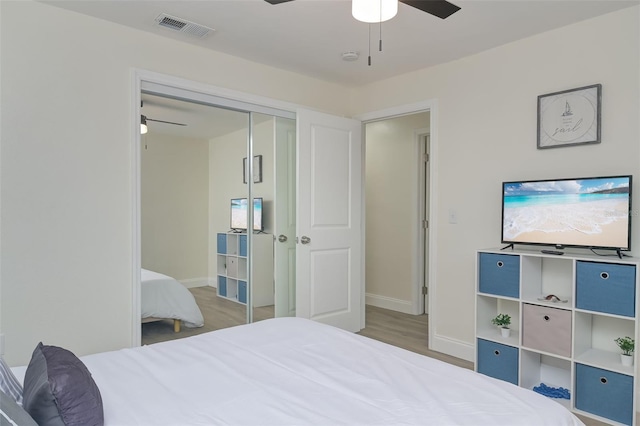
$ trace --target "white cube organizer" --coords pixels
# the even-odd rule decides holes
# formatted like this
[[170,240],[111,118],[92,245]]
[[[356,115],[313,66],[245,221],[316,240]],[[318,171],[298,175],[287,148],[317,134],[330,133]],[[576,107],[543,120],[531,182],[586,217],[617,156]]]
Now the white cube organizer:
[[[570,254],[559,256],[532,250],[510,250],[488,249],[477,252],[476,299],[476,371],[503,380],[532,389],[542,383],[551,387],[569,389],[570,399],[553,399],[573,411],[607,423],[636,425],[636,400],[635,385],[638,374],[638,357],[634,354],[633,366],[622,366],[620,351],[613,340],[618,337],[630,336],[636,338],[638,334],[638,259]],[[501,313],[511,315],[511,338],[502,338],[490,319]]]
[[248,266],[249,260],[247,234],[239,233],[218,233],[216,238],[217,244],[217,256],[218,296],[243,304],[247,304],[250,290],[253,307],[269,306],[274,304],[273,246],[273,234],[253,234],[253,251],[256,255],[251,257],[254,272],[252,285],[249,291]]

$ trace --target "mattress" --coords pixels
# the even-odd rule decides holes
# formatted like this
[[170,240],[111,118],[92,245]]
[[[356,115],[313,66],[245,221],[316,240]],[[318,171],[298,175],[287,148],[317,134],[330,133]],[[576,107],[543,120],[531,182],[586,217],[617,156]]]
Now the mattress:
[[204,324],[204,319],[192,293],[183,285],[172,277],[152,271],[141,269],[141,318],[160,318],[177,319],[181,320],[186,327],[202,327]]
[[100,389],[104,405],[105,425],[339,425],[533,425],[582,425],[579,419],[558,403],[532,391],[396,347],[326,325],[300,318],[276,318],[162,343],[81,357]]

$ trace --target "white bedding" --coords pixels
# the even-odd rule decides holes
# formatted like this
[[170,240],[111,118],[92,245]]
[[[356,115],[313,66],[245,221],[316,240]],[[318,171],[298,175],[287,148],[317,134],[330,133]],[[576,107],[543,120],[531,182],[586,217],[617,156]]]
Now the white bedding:
[[338,425],[525,425],[582,425],[581,421],[559,404],[532,391],[458,367],[329,326],[299,318],[277,318],[157,344],[82,357],[101,391],[105,413],[105,425],[123,426],[128,425]]
[[141,315],[142,319],[151,317],[162,318],[177,319],[181,320],[186,327],[202,327],[204,324],[204,318],[191,292],[183,285],[173,278],[163,274],[143,269],[141,271]]

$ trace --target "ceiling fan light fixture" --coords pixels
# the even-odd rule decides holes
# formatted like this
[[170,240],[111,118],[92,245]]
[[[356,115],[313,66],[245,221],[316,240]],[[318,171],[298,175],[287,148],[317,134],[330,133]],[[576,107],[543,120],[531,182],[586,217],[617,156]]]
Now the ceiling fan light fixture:
[[386,21],[396,16],[398,9],[398,0],[352,0],[352,15],[356,20],[367,23],[377,23]]
[[145,116],[143,115],[141,115],[141,125],[140,130],[141,134],[145,134],[148,132],[148,128],[146,122],[147,121]]

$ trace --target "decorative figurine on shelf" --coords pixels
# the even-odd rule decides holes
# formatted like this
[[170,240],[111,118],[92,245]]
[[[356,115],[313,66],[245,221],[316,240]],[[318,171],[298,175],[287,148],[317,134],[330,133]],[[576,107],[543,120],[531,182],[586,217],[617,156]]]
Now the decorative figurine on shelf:
[[624,366],[629,366],[633,365],[633,354],[635,347],[635,340],[627,336],[623,337],[619,337],[615,339],[616,343],[622,351],[621,357],[621,361]]
[[510,330],[509,326],[511,323],[511,317],[507,314],[503,314],[501,313],[491,320],[492,324],[493,324],[499,327],[502,335],[502,337],[506,338],[510,336]]

